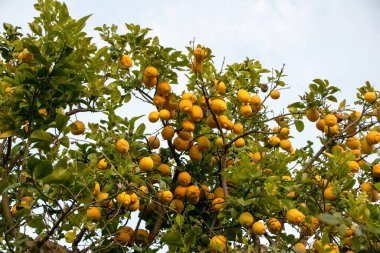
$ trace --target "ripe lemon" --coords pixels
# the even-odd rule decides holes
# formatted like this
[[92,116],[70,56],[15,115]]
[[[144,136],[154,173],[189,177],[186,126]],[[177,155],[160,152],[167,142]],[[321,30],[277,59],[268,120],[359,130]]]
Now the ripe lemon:
[[197,47],[194,51],[194,53],[193,53],[196,60],[197,61],[201,62],[202,61],[205,59],[206,52],[200,47]]
[[293,251],[296,253],[306,253],[306,246],[302,243],[299,242],[297,243],[293,246]]
[[197,145],[193,145],[189,150],[189,156],[192,161],[197,162],[202,160],[202,154]]
[[249,102],[252,106],[260,106],[261,104],[261,99],[258,95],[254,94],[256,95],[251,96]]
[[209,139],[205,136],[201,136],[197,138],[197,142],[198,148],[200,151],[208,150],[210,147],[210,143]]
[[163,107],[165,105],[166,101],[166,97],[163,96],[159,94],[156,94],[153,98],[153,104],[157,106],[158,107]]
[[175,133],[175,131],[173,127],[169,126],[165,126],[162,131],[162,133],[161,133],[164,140],[169,140],[173,138]]
[[249,105],[241,105],[239,109],[240,114],[245,117],[250,117],[248,116],[252,115],[252,107]]
[[224,206],[224,201],[226,201],[222,198],[215,198],[212,202],[212,207],[214,211],[219,212]]
[[187,149],[189,146],[189,141],[186,141],[179,137],[176,137],[173,142],[173,144],[176,150],[181,152],[187,150]]
[[279,98],[280,96],[280,91],[278,90],[274,90],[270,92],[270,97],[275,100]]
[[215,141],[216,146],[220,148],[223,148],[224,144],[223,142],[223,138],[222,137],[218,137]]
[[267,220],[267,225],[268,229],[271,233],[276,234],[280,232],[282,228],[282,226],[281,222],[277,219],[273,217]]
[[120,56],[119,60],[121,65],[125,68],[129,69],[132,66],[133,62],[130,56],[128,55],[124,55]]
[[178,183],[183,186],[188,186],[190,184],[191,180],[191,176],[188,172],[184,171],[182,172],[180,172],[178,176]]
[[148,138],[148,143],[151,149],[156,149],[160,147],[160,141],[157,136],[152,136]]
[[144,72],[144,76],[148,78],[154,78],[158,76],[158,71],[155,67],[149,66],[146,68],[145,68]]
[[355,136],[353,136],[348,138],[347,137],[346,143],[345,143],[348,148],[353,149],[359,149],[360,147],[360,143],[359,139]]
[[310,108],[306,110],[306,116],[308,120],[312,122],[316,122],[319,119],[320,115],[319,111],[315,108]]
[[171,91],[171,87],[169,83],[167,82],[162,82],[158,84],[156,90],[157,88],[157,93],[164,96],[168,96],[169,95]]
[[97,207],[90,207],[86,212],[87,217],[93,221],[99,221],[101,218],[101,209]]
[[323,132],[325,127],[326,126],[325,121],[324,119],[321,119],[317,121],[316,124],[317,129]]
[[192,63],[190,65],[191,70],[195,73],[202,73],[203,63],[202,61],[198,61],[195,59],[193,59]]
[[224,191],[222,187],[217,187],[217,189],[216,187],[214,191],[213,194],[214,192],[214,197],[216,198],[220,198],[224,199],[225,198]]
[[185,113],[189,113],[192,108],[193,104],[191,100],[189,99],[184,99],[180,100],[180,101],[178,106],[181,112]]
[[280,144],[281,140],[280,138],[276,136],[273,136],[269,138],[269,144],[273,147],[278,146]]
[[174,192],[174,196],[177,200],[178,199],[184,200],[186,196],[187,192],[188,186],[185,186],[179,185],[175,188]]
[[159,198],[162,202],[162,203],[166,204],[170,203],[173,199],[173,195],[171,191],[169,190],[163,190],[165,191],[160,191],[159,194]]
[[238,138],[234,143],[234,144],[236,148],[240,148],[245,146],[245,140],[242,138]]
[[98,162],[97,167],[99,170],[105,170],[107,168],[108,164],[104,158],[102,159]]
[[217,128],[217,124],[215,120],[214,119],[213,115],[209,115],[206,119],[206,124],[211,128]]
[[259,221],[252,223],[252,233],[256,235],[261,235],[265,234],[265,230],[266,230],[264,223],[263,223]]
[[233,128],[233,132],[237,135],[239,135],[243,133],[243,125],[240,123],[235,123]]
[[162,120],[170,120],[171,118],[171,114],[169,110],[165,109],[161,109],[159,112],[159,118]]
[[101,192],[101,189],[99,188],[101,188],[99,183],[97,181],[94,186],[94,191],[91,193],[96,196],[97,195]]
[[[159,118],[159,113],[157,112],[151,112],[148,116],[148,120],[152,123],[154,123],[158,121],[160,117]],[[170,119],[170,116],[169,117]]]
[[374,145],[380,142],[380,133],[377,131],[371,131],[369,132],[368,132],[366,136],[366,140],[369,145]]
[[372,188],[372,184],[368,182],[363,182],[360,187],[362,192],[363,191],[364,191],[368,193],[371,192]]
[[244,89],[240,89],[237,94],[237,97],[240,102],[246,104],[244,103],[249,103],[250,97],[250,95],[248,91]]
[[203,116],[203,111],[201,107],[197,105],[193,105],[190,110],[190,114],[191,118],[194,122],[200,122],[202,120]]
[[359,164],[355,161],[348,161],[347,164],[350,169],[351,172],[355,173],[359,172],[360,167]]
[[178,137],[185,141],[190,142],[188,141],[192,141],[192,134],[189,132],[183,131],[179,131],[178,133]]
[[281,140],[280,145],[280,146],[283,150],[288,151],[290,150],[292,146],[291,142],[287,139],[283,140]]
[[219,81],[215,81],[216,85],[216,91],[220,94],[224,94],[226,91],[226,86],[224,82],[221,81],[217,82]]
[[301,224],[304,220],[305,219],[305,215],[303,213],[296,209],[291,209],[287,211],[286,218],[290,224],[297,225]]
[[213,99],[211,102],[211,109],[214,113],[219,114],[220,114],[224,113],[227,109],[227,105],[225,101],[221,99],[216,98],[218,99]]
[[145,172],[152,171],[154,166],[154,163],[152,158],[150,157],[143,157],[139,162],[139,167],[141,170],[141,171]]
[[195,124],[190,120],[186,120],[182,121],[182,129],[187,132],[193,132],[195,129]]
[[134,234],[134,230],[130,227],[128,226],[126,226],[121,228],[116,232],[116,236],[114,238],[116,242],[125,244],[129,243],[131,239]]
[[18,54],[18,60],[23,62],[24,63],[28,62],[33,59],[33,54],[28,51],[28,49],[24,48],[23,51]]
[[243,212],[239,217],[239,221],[240,225],[246,228],[247,228],[251,227],[254,221],[254,218],[252,214],[248,212]]
[[369,143],[365,140],[367,139],[365,139],[361,141],[361,152],[364,154],[369,154],[373,153],[374,149],[375,151],[375,146],[373,145],[367,144]]
[[150,156],[152,159],[155,165],[157,165],[161,164],[161,158],[159,154],[157,153],[152,153]]
[[372,175],[377,178],[380,178],[380,164],[377,164],[373,166],[372,171]]
[[325,116],[324,121],[326,125],[326,126],[331,127],[335,126],[336,124],[337,126],[337,120],[336,116],[332,114],[329,114]]
[[376,100],[376,93],[374,92],[366,92],[364,95],[364,100],[369,103],[374,103]]
[[83,122],[78,120],[76,120],[72,125],[71,129],[71,133],[74,135],[80,135],[84,133],[85,131],[85,126]]
[[201,197],[200,196],[200,191],[199,187],[195,185],[190,185],[192,186],[189,186],[186,193],[186,197],[189,199],[193,199]]
[[227,239],[225,236],[221,235],[215,235],[215,236],[211,238],[209,246],[209,248],[212,253],[216,253],[225,252],[227,249]]
[[121,154],[128,154],[129,149],[129,145],[128,141],[127,141],[124,139],[120,139],[116,141],[115,146],[116,151]]
[[182,213],[184,209],[184,202],[180,199],[175,199],[171,202],[170,207],[171,208],[177,212],[178,213]]
[[155,86],[156,86],[157,82],[157,78],[155,77],[149,78],[145,76],[143,78],[143,83],[144,83],[146,87],[151,88]]
[[335,201],[337,199],[337,195],[334,193],[333,188],[332,186],[328,186],[324,191],[324,198],[331,201]]
[[157,169],[160,173],[160,175],[164,177],[168,177],[171,176],[171,170],[169,165],[165,164],[160,164],[157,168]]
[[129,196],[126,192],[123,192],[119,193],[116,197],[116,201],[121,205],[125,207],[128,207],[129,206],[131,201],[130,196],[130,194]]

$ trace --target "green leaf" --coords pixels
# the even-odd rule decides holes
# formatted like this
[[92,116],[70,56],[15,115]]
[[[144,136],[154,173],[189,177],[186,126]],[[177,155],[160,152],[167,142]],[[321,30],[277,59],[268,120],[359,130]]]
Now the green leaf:
[[314,79],[313,82],[314,82],[320,86],[325,87],[326,85],[324,81],[320,79]]
[[330,214],[324,213],[325,214],[320,214],[318,217],[319,220],[328,225],[335,225],[339,223],[340,221],[340,219],[339,218],[335,216]]
[[376,190],[379,191],[380,191],[380,182],[379,182],[377,183],[376,183],[373,185]]
[[302,132],[304,129],[304,125],[303,121],[301,121],[297,120],[296,122],[295,120],[295,125],[298,132]]
[[47,132],[43,130],[37,130],[33,131],[30,137],[32,139],[40,140],[50,142],[50,143],[54,141],[54,138],[52,134]]
[[57,168],[53,170],[51,174],[41,179],[43,183],[50,184],[65,184],[70,180],[71,174],[69,170],[65,168]]
[[59,139],[59,141],[61,144],[67,148],[69,148],[70,144],[70,141],[68,137],[67,136],[63,136],[63,137]]
[[136,131],[136,135],[139,136],[143,134],[146,128],[146,127],[144,123],[142,123],[137,127]]
[[346,104],[346,99],[344,99],[339,105],[338,109],[339,111],[345,108]]
[[161,242],[170,246],[174,246],[181,247],[183,244],[181,239],[180,238],[182,237],[180,233],[178,232],[170,231],[162,236],[161,241]]
[[51,173],[53,169],[51,161],[47,160],[43,159],[45,160],[38,159],[35,157],[31,157],[28,161],[27,165],[29,170],[32,172],[35,179],[39,179],[43,177],[47,176]]
[[56,126],[58,130],[62,131],[67,124],[68,120],[69,122],[70,117],[62,114],[57,114],[56,119]]
[[333,102],[337,102],[337,101],[336,97],[335,97],[331,95],[327,97],[327,99]]

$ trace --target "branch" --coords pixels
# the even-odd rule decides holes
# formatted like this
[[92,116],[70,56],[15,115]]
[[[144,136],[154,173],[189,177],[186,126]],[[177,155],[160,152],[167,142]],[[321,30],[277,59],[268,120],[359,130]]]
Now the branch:
[[77,113],[82,112],[99,112],[95,109],[89,108],[76,108],[78,109],[73,109],[65,113],[66,116],[70,116]]

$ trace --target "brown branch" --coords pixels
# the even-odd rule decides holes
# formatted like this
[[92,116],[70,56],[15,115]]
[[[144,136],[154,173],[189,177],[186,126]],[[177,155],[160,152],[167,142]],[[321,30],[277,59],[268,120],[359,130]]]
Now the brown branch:
[[163,206],[159,205],[157,206],[158,210],[157,219],[152,230],[151,231],[148,238],[148,244],[152,244],[155,238],[158,234],[161,228],[162,222],[163,224],[163,219],[165,212],[165,210]]
[[86,226],[85,228],[84,226],[79,233],[80,234],[77,234],[72,244],[73,253],[78,253],[80,252],[78,248],[78,245],[79,243],[82,239],[87,230]]
[[78,109],[73,109],[65,113],[66,116],[70,116],[80,112],[99,112],[95,109],[89,108],[76,108]]
[[40,240],[37,241],[37,247],[40,248],[46,243],[53,234],[57,228],[58,228],[61,223],[71,211],[74,207],[74,201],[70,207],[69,207],[67,211],[62,214],[62,215],[58,220],[53,226],[45,237]]

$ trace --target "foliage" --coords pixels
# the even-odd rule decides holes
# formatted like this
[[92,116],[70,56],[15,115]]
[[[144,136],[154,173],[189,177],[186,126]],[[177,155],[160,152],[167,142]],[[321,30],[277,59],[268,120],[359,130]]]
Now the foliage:
[[[72,19],[65,4],[51,0],[39,0],[35,7],[40,14],[29,25],[32,34],[22,34],[19,28],[6,23],[0,41],[0,132],[1,190],[0,245],[4,251],[55,252],[156,252],[162,249],[172,252],[227,252],[302,252],[304,245],[312,252],[376,252],[380,250],[380,209],[378,204],[380,185],[379,149],[380,93],[368,82],[358,90],[354,108],[338,99],[339,89],[329,84],[328,80],[315,79],[300,100],[287,106],[287,111],[276,115],[269,100],[277,99],[288,86],[284,80],[284,67],[279,70],[268,70],[257,60],[248,58],[242,62],[228,65],[219,72],[215,66],[211,49],[192,43],[185,53],[161,45],[157,37],[149,37],[149,29],[133,24],[126,24],[127,33],[119,34],[116,25],[96,27],[105,46],[99,48],[83,30],[89,16],[76,20]],[[159,127],[151,133],[141,121],[145,116],[124,118],[130,99],[138,99],[151,106],[153,112],[148,118]],[[317,124],[314,131],[320,131],[319,144],[310,139],[305,147],[294,148],[291,139],[306,139],[301,133],[310,123],[304,124],[305,118]],[[187,78],[187,85],[182,94],[175,94],[170,85],[178,84],[179,75]],[[244,212],[252,214],[255,222],[246,216],[240,216]],[[85,127],[82,121],[90,113],[90,119]],[[261,232],[262,225],[256,221],[266,223],[265,231]]]

